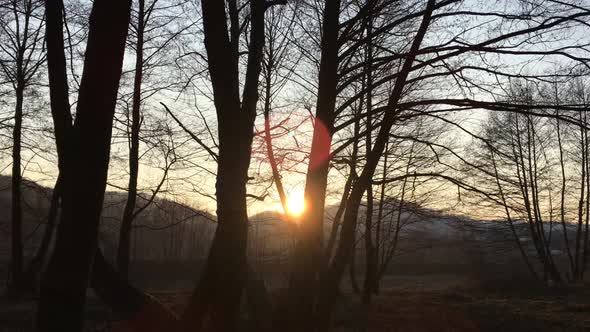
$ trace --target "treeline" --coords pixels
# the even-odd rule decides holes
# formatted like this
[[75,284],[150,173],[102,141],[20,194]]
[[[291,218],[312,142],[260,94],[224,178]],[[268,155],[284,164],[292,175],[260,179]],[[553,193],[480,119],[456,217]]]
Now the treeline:
[[[523,221],[529,225],[529,235],[537,251],[532,257],[523,251],[523,258],[535,277],[558,282],[564,278],[568,281],[583,281],[590,251],[589,233],[590,209],[589,174],[588,121],[587,117],[589,92],[587,78],[579,77],[562,82],[542,83],[533,84],[525,80],[517,80],[508,86],[507,102],[516,101],[525,105],[529,112],[518,111],[490,114],[473,149],[475,176],[497,205],[504,208],[507,221],[512,228],[515,221]],[[556,243],[560,247],[559,253],[567,255],[567,265],[557,264],[554,253]],[[559,109],[561,105],[583,105],[581,110]],[[535,269],[529,264],[532,259],[541,262],[542,270]],[[521,242],[516,235],[516,243],[521,247]]]

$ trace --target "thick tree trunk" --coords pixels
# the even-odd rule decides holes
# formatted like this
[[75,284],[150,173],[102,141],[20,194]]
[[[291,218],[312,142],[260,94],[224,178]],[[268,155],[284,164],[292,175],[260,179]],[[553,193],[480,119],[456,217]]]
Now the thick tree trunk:
[[132,104],[130,149],[129,162],[129,171],[128,194],[120,229],[118,250],[117,255],[117,265],[119,273],[126,278],[128,277],[130,254],[130,249],[132,226],[137,197],[137,187],[139,167],[139,135],[140,127],[141,87],[143,75],[144,20],[145,0],[138,0],[137,40],[135,49],[136,51],[133,99]]
[[234,0],[228,3],[231,32],[229,36],[224,2],[213,0],[202,0],[203,23],[208,60],[208,65],[212,83],[219,130],[219,151],[216,187],[218,225],[206,265],[186,311],[182,317],[182,327],[199,331],[207,317],[214,331],[234,331],[238,328],[240,303],[246,279],[246,256],[248,225],[246,195],[254,122],[258,97],[258,86],[264,40],[264,14],[266,7],[264,0],[254,0],[250,2],[250,40],[247,65],[242,100],[239,99],[238,50],[239,24],[237,16],[237,4]]
[[[125,324],[129,331],[155,332],[167,329],[173,331],[177,323],[177,317],[163,305],[150,296],[145,294],[133,287],[112,268],[105,259],[99,248],[95,254],[91,280],[91,285],[97,294],[113,311],[118,317],[125,320]],[[60,172],[65,171],[69,138],[72,133],[71,113],[68,101],[68,93],[66,63],[63,48],[63,25],[62,18],[63,4],[61,0],[47,0],[46,5],[46,13],[48,57],[51,104],[59,160]],[[60,176],[55,186],[49,220],[55,220],[62,188],[62,177]]]
[[[60,179],[66,170],[65,165],[67,158],[66,151],[70,145],[72,125],[72,119],[69,101],[69,93],[66,62],[64,50],[63,29],[63,0],[46,0],[46,31],[47,57],[49,84],[50,101],[58,159],[58,165],[60,172]],[[59,183],[63,182],[62,178]]]
[[333,131],[337,78],[338,56],[338,41],[340,0],[332,0],[327,2],[324,10],[320,69],[318,81],[318,97],[316,105],[316,114],[309,162],[306,179],[305,193],[306,211],[299,230],[289,288],[289,302],[286,326],[293,330],[311,330],[313,326],[313,318],[316,302],[321,267],[324,263],[323,234],[324,210],[330,155],[331,142]]
[[246,190],[247,171],[249,164],[250,144],[241,140],[220,141],[220,153],[218,162],[217,191],[217,217],[218,225],[215,236],[204,271],[191,299],[191,303],[183,316],[183,326],[199,328],[205,316],[209,314],[216,331],[235,331],[238,326],[238,316],[241,300],[242,290],[245,284],[246,266],[247,221]]
[[131,1],[122,1],[94,2],[90,17],[89,32],[83,74],[79,92],[76,122],[70,135],[67,156],[62,165],[65,171],[61,173],[63,177],[62,212],[56,236],[55,247],[41,282],[41,291],[37,314],[37,328],[42,331],[82,331],[83,323],[86,291],[93,259],[97,249],[98,228],[106,184],[109,158],[112,124],[119,81],[121,74],[125,42],[129,21]]

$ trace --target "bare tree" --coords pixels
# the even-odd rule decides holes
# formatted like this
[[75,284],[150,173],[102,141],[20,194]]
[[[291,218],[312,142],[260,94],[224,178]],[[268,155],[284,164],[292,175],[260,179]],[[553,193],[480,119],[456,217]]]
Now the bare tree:
[[[573,146],[569,148],[576,157],[572,158],[575,168],[579,169],[580,177],[576,179],[578,183],[579,191],[577,196],[578,200],[576,227],[574,242],[574,248],[573,261],[570,260],[571,266],[571,278],[576,281],[584,280],[584,274],[588,260],[589,248],[589,225],[590,215],[589,211],[590,205],[590,171],[589,154],[588,123],[587,111],[589,94],[585,77],[577,77],[570,85],[568,90],[571,102],[583,105],[584,109],[571,115],[578,120],[580,124],[579,128],[572,128],[570,138]],[[560,144],[562,175],[565,179],[564,173],[566,167],[563,163],[563,145],[560,139]],[[566,249],[571,260],[571,254],[567,237],[567,226],[564,231],[564,239],[566,243]],[[562,210],[567,208],[563,202],[561,208],[562,220],[567,212]],[[561,189],[566,192],[566,187]]]
[[26,90],[30,88],[37,78],[38,71],[44,62],[44,54],[41,49],[43,38],[43,22],[42,3],[38,1],[14,1],[5,2],[0,4],[0,24],[2,31],[0,35],[0,68],[5,79],[11,86],[15,94],[12,134],[12,153],[11,216],[12,222],[11,227],[12,249],[11,273],[13,290],[17,292],[22,288],[23,259],[22,208],[22,168],[21,163],[22,135],[24,112],[24,102]]
[[[75,123],[69,133],[66,129],[62,134],[67,143],[66,153],[62,156],[63,172],[62,213],[56,236],[55,247],[41,281],[41,293],[37,314],[38,329],[47,331],[62,330],[81,331],[83,324],[85,296],[92,264],[97,248],[98,226],[106,184],[112,123],[115,107],[116,97],[123,60],[123,54],[129,19],[130,1],[109,3],[94,3],[91,15],[83,76],[80,87]],[[54,16],[55,37],[60,39],[60,16]],[[64,68],[58,56],[56,63],[50,63],[49,67]],[[59,11],[61,6],[57,5],[53,9]],[[55,109],[56,112],[64,112],[64,109]],[[68,99],[62,95],[61,100]],[[57,48],[53,48],[57,52],[61,51]]]
[[210,315],[211,323],[216,330],[229,331],[237,329],[240,300],[245,283],[248,222],[247,216],[246,191],[255,117],[264,41],[264,14],[268,7],[266,1],[256,0],[250,2],[248,19],[244,22],[249,28],[248,60],[246,64],[243,90],[240,94],[239,58],[240,52],[240,33],[244,23],[240,22],[240,13],[237,1],[228,1],[227,10],[223,2],[203,0],[201,4],[203,16],[204,42],[207,53],[207,62],[213,90],[214,102],[217,116],[219,151],[217,160],[216,189],[218,226],[203,273],[194,291],[188,307],[182,318],[182,325],[200,327],[206,315]]
[[[559,163],[562,182],[560,212],[564,238],[569,251],[568,230],[565,219],[565,179],[564,154],[561,129],[557,129],[557,138],[552,135],[553,127],[547,118],[538,117],[528,114],[502,113],[494,113],[489,116],[489,122],[485,128],[481,150],[486,152],[482,155],[488,163],[486,174],[492,177],[497,187],[496,195],[504,208],[506,216],[520,251],[531,271],[536,274],[527,257],[527,246],[523,244],[519,234],[514,229],[514,222],[522,221],[527,224],[536,255],[541,265],[544,279],[560,283],[563,277],[553,254],[554,243],[558,240],[554,235],[557,221],[554,220],[556,205],[553,201],[554,192],[552,179],[556,176],[551,155],[554,148],[559,148]],[[523,82],[517,82],[508,88],[512,99],[533,106],[539,103],[539,90],[533,85]],[[577,219],[582,220],[581,206],[585,201],[585,164],[582,158],[581,186]],[[585,131],[582,126],[581,133]],[[557,141],[557,147],[553,144]]]
[[[176,39],[185,32],[193,23],[177,22],[181,19],[187,19],[182,14],[184,3],[172,4],[157,0],[149,1],[139,0],[133,8],[130,29],[131,48],[135,54],[135,64],[133,74],[131,109],[130,116],[124,129],[128,132],[129,150],[128,164],[129,168],[128,191],[127,199],[123,213],[119,237],[119,245],[117,255],[117,266],[120,273],[124,276],[128,275],[132,227],[133,219],[137,216],[136,209],[138,193],[138,184],[140,153],[140,136],[141,126],[144,120],[145,105],[148,98],[168,88],[173,84],[166,81],[156,84],[148,79],[161,67],[170,68],[162,53],[169,52]],[[161,31],[175,22],[180,25],[177,31]],[[151,83],[147,87],[145,83]]]
[[[365,197],[374,196],[373,186],[382,185],[376,219],[373,212],[366,215],[371,222],[365,222],[366,260],[373,262],[367,268],[366,299],[377,289],[378,277],[394,252],[403,212],[416,204],[413,189],[419,181],[443,180],[499,203],[514,193],[506,192],[500,197],[461,180],[462,168],[447,161],[452,160],[490,176],[502,171],[501,157],[494,149],[493,168],[478,167],[439,140],[439,136],[403,132],[403,128],[424,119],[433,119],[467,132],[459,122],[448,119],[447,114],[483,109],[519,116],[517,143],[519,175],[528,179],[519,182],[529,219],[539,239],[546,273],[555,279],[549,246],[551,230],[546,235],[543,226],[547,216],[552,230],[554,212],[543,213],[542,195],[552,202],[552,192],[543,187],[546,160],[537,123],[557,116],[541,111],[555,105],[541,105],[521,99],[500,98],[502,85],[514,76],[514,71],[493,63],[489,58],[508,56],[559,56],[582,65],[586,60],[568,49],[546,44],[542,52],[527,42],[570,25],[583,24],[589,13],[579,7],[554,1],[513,5],[501,12],[464,10],[460,1],[347,1],[301,2],[292,25],[307,37],[292,43],[303,60],[291,73],[291,83],[306,91],[304,99],[315,101],[315,109],[306,106],[305,111],[314,113],[310,152],[301,164],[307,163],[305,197],[308,209],[296,227],[292,269],[287,294],[268,315],[251,314],[250,318],[268,317],[265,326],[293,330],[325,331],[331,327],[331,316],[344,271],[350,266],[359,232],[359,216]],[[270,65],[265,68],[265,11],[279,1],[201,1],[204,43],[207,55],[193,54],[207,65],[217,123],[217,140],[209,126],[196,134],[165,106],[178,125],[217,163],[216,184],[217,229],[204,270],[178,328],[229,330],[238,329],[242,291],[258,287],[247,264],[248,209],[247,198],[255,196],[247,191],[253,177],[249,173],[260,85],[259,76],[262,71],[266,85],[264,115],[268,119],[272,106]],[[89,103],[101,97],[104,109],[109,109],[119,58],[113,56],[125,34],[117,29],[93,30],[93,24],[104,23],[100,4],[95,2],[85,69],[78,107],[64,174],[63,216],[54,253],[42,291],[40,316],[49,320],[48,299],[76,299],[67,305],[81,304],[93,255],[98,274],[92,274],[93,282],[111,297],[115,286],[102,285],[110,274],[96,247],[97,226],[94,214],[99,214],[108,163],[108,142],[113,114],[97,116],[92,126],[86,121],[93,108]],[[324,246],[325,205],[330,189],[330,171],[346,174],[338,216],[333,224],[328,245]],[[397,210],[396,219],[389,223],[392,245],[384,250],[382,235],[387,204],[385,183],[401,186]],[[101,39],[112,61],[108,76],[93,72],[93,36],[108,32],[117,37]],[[451,174],[429,168],[430,163],[421,164],[412,158],[405,160],[395,153],[406,144],[433,151],[428,156]],[[145,298],[135,292],[126,299],[140,299],[124,309],[150,321],[143,309]],[[94,142],[100,153],[88,169],[82,159],[91,157],[81,147],[85,141]],[[71,181],[82,182],[82,169],[96,176],[89,189],[79,190]],[[266,125],[266,152],[274,164],[271,127]],[[275,185],[284,203],[278,166],[271,165]],[[67,247],[76,248],[73,266],[65,266],[65,253]],[[103,82],[92,94],[87,92],[95,77]],[[176,329],[178,321],[173,315],[161,318]],[[68,272],[66,291],[55,285]],[[208,147],[198,135],[209,135],[214,147]],[[73,223],[83,216],[93,215],[89,223]],[[479,25],[488,16],[498,18],[498,22]],[[579,105],[568,105],[559,110],[580,111]],[[481,79],[481,72],[491,75],[497,82]],[[536,73],[527,78],[543,81],[544,75]],[[383,161],[381,181],[375,179]],[[116,28],[125,21],[117,14]],[[486,32],[473,37],[473,28]],[[498,182],[488,181],[495,192]],[[476,27],[466,24],[476,20]]]

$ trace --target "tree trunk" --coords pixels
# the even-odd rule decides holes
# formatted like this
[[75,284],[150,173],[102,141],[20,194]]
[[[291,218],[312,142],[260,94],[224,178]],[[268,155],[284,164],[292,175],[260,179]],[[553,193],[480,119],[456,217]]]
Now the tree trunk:
[[[173,330],[177,323],[177,317],[164,306],[153,298],[132,287],[125,279],[120,277],[117,273],[106,261],[100,249],[96,250],[91,278],[91,285],[97,294],[113,311],[120,318],[125,320],[125,324],[129,330],[152,332],[161,331],[165,329]],[[61,0],[46,1],[46,13],[48,58],[51,102],[51,107],[55,130],[56,142],[59,158],[60,174],[65,171],[69,138],[72,128],[70,109],[68,101],[68,89],[65,56],[63,49],[63,23],[62,18],[63,4]],[[63,183],[61,175],[55,186],[50,215],[50,221],[55,218],[59,203],[59,198],[63,189]]]
[[[377,277],[377,254],[373,240],[372,234],[373,230],[373,188],[370,183],[366,188],[367,206],[365,224],[365,276],[362,299],[364,304],[370,304],[372,295],[376,288],[375,284]],[[366,26],[366,53],[365,78],[366,90],[365,99],[367,116],[366,117],[366,140],[365,157],[368,158],[371,152],[372,136],[372,99],[373,81],[371,65],[373,61],[372,36],[372,15],[367,15],[364,23]]]
[[24,83],[19,76],[16,89],[16,103],[14,117],[13,137],[12,160],[11,193],[11,274],[11,290],[17,293],[22,289],[23,255],[22,222],[22,199],[21,150],[21,139],[23,111],[24,87]]
[[316,116],[314,120],[314,130],[306,179],[305,192],[306,211],[302,219],[295,249],[293,269],[290,277],[289,292],[289,302],[286,326],[293,330],[311,330],[313,326],[313,320],[315,300],[319,285],[319,276],[321,267],[324,263],[323,236],[324,209],[330,157],[330,152],[335,112],[338,58],[338,41],[340,0],[327,1],[324,11],[323,19],[320,68],[318,82],[318,96],[316,106]]
[[[338,209],[335,214],[327,245],[325,251],[325,264],[328,265],[331,261],[338,232],[345,209],[347,200],[352,186],[357,177],[356,172],[359,146],[359,142],[356,138],[353,143],[350,159],[350,172],[344,186]],[[360,116],[358,116],[362,111],[360,108],[356,110],[357,113],[355,114],[356,120],[354,123],[353,132],[353,137],[358,137],[360,130]]]
[[228,34],[227,20],[224,2],[213,0],[202,0],[203,23],[209,71],[213,88],[219,131],[219,153],[217,168],[216,195],[217,201],[217,219],[218,225],[206,265],[188,306],[182,317],[182,327],[199,331],[207,317],[215,331],[235,331],[238,327],[240,305],[247,272],[246,258],[248,226],[246,192],[256,109],[258,98],[258,87],[264,41],[264,13],[267,5],[261,0],[250,1],[250,41],[242,101],[239,97],[238,51],[239,25],[237,14],[237,4],[234,0],[228,3],[231,33]]
[[349,275],[352,291],[356,294],[360,293],[360,288],[358,282],[357,283],[355,264],[356,266],[356,247],[357,246],[353,245],[352,253],[351,255],[349,267]]
[[[561,175],[562,185],[561,183],[560,202],[560,221],[562,226],[563,234],[564,244],[567,254],[569,262],[570,271],[573,277],[575,265],[571,251],[569,238],[565,215],[566,211],[565,201],[566,191],[566,180],[564,155],[563,146],[561,135],[561,129],[559,118],[556,122],[557,139],[559,150],[559,155]],[[557,91],[555,91],[556,102],[559,106],[559,101]],[[560,117],[559,110],[557,110],[556,113],[557,117]],[[556,85],[554,89],[557,89]]]
[[[104,195],[108,168],[112,125],[130,14],[131,1],[94,2],[90,17],[89,32],[83,74],[79,92],[76,122],[69,138],[67,158],[62,160],[65,172],[61,173],[63,177],[62,212],[56,236],[55,247],[41,282],[41,290],[37,313],[37,328],[42,331],[81,331],[83,326],[85,299],[93,258],[97,249],[98,228]],[[58,52],[54,45],[53,52]]]
[[317,321],[316,330],[323,331],[329,329],[332,310],[344,269],[349,261],[355,238],[355,231],[359,208],[364,192],[371,183],[372,177],[380,157],[383,153],[386,143],[389,138],[389,133],[396,119],[396,107],[401,97],[404,86],[419,48],[428,28],[436,0],[429,0],[421,23],[407,56],[403,64],[388,100],[389,109],[385,114],[379,131],[363,170],[354,185],[349,196],[343,222],[340,243],[332,263],[322,276],[321,285],[321,290],[316,317]]
[[584,113],[584,120],[583,122],[584,126],[583,133],[584,147],[583,154],[585,155],[586,165],[586,184],[587,190],[586,194],[585,217],[585,223],[583,241],[583,251],[582,260],[579,272],[579,280],[583,281],[587,262],[588,260],[590,244],[589,243],[590,219],[590,164],[589,160],[590,154],[590,143],[588,137],[588,133],[587,126],[588,122],[586,113]]
[[[239,308],[245,280],[246,268],[247,220],[246,190],[247,172],[249,164],[250,145],[252,136],[250,131],[250,140],[245,140],[237,135],[220,141],[220,150],[216,188],[217,206],[217,219],[218,225],[204,271],[191,299],[191,304],[183,316],[183,325],[199,327],[206,314],[210,312],[212,321],[217,331],[233,331],[237,329]],[[235,128],[234,134],[239,131]]]
[[41,243],[23,276],[23,282],[27,288],[33,289],[37,286],[35,285],[46,259],[53,236],[56,224],[58,214],[62,183],[61,177],[58,175],[53,191],[48,214],[46,226],[43,235]]
[[375,248],[372,239],[372,230],[373,226],[372,222],[373,212],[373,193],[372,186],[368,184],[367,191],[367,206],[365,224],[365,277],[363,287],[363,294],[362,299],[364,304],[370,304],[372,296],[375,290],[375,285],[377,265]]
[[264,135],[267,154],[271,168],[274,182],[285,216],[289,213],[287,205],[287,199],[280,174],[278,168],[277,162],[274,155],[274,150],[272,140],[270,117],[272,93],[271,89],[272,81],[272,75],[275,65],[274,52],[275,50],[271,47],[268,52],[267,57],[267,62],[265,65],[265,71],[264,78],[265,82],[264,97]]
[[132,107],[130,152],[129,159],[129,171],[128,194],[120,229],[118,250],[117,255],[117,265],[119,273],[126,278],[128,277],[130,254],[130,247],[132,226],[137,197],[137,186],[139,167],[139,136],[140,126],[141,88],[143,73],[144,20],[145,0],[138,0],[138,6],[137,39],[136,47],[135,70]]
[[[579,281],[580,277],[580,270],[581,264],[580,259],[581,251],[581,247],[583,228],[583,212],[585,193],[585,187],[587,174],[586,173],[587,168],[586,166],[587,160],[587,156],[582,152],[581,179],[581,186],[579,199],[578,206],[578,217],[576,234],[575,245],[575,267],[573,275],[575,281]],[[585,148],[583,137],[584,128],[580,128],[580,139],[581,151],[583,152]],[[582,119],[582,115],[580,112],[580,122]]]
[[161,331],[177,331],[178,323],[178,319],[177,315],[153,297],[145,293],[130,285],[124,277],[117,273],[105,259],[100,249],[98,249],[95,255],[90,284],[100,298],[120,319],[124,320],[124,326],[130,331],[154,332]]
[[[493,149],[490,149],[491,157],[494,173],[494,175],[502,203],[509,223],[510,229],[514,238],[520,253],[528,269],[535,280],[539,279],[537,274],[528,257],[525,249],[524,249],[519,236],[514,225],[502,187],[500,183],[500,178],[498,174],[498,170],[494,156]],[[558,131],[558,138],[559,136],[559,129]],[[563,208],[563,201],[562,203],[562,210]]]
[[380,281],[382,277],[381,268],[381,262],[380,257],[382,257],[380,254],[382,249],[382,245],[381,241],[382,237],[382,225],[384,217],[383,216],[384,211],[385,193],[386,185],[385,181],[387,176],[388,148],[388,143],[386,142],[383,159],[382,183],[380,189],[380,194],[378,208],[377,222],[375,236],[375,262],[376,268],[374,285],[375,289],[374,290],[375,294],[378,294],[380,289]]

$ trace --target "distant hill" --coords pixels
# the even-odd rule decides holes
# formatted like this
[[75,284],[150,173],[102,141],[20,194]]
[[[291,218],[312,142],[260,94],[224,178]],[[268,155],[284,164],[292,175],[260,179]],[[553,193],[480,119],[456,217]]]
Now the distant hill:
[[[494,221],[485,221],[452,215],[414,205],[407,205],[399,219],[400,225],[399,238],[395,252],[387,270],[388,274],[465,274],[480,278],[505,278],[510,276],[528,278],[529,273],[516,244],[515,238],[507,222],[502,220]],[[264,257],[284,255],[292,245],[291,231],[278,212],[264,212],[251,217],[251,221],[259,221],[255,224],[257,236],[250,232],[250,239],[259,239],[251,242],[250,246],[259,246],[263,242],[264,250],[253,257]],[[382,235],[382,246],[392,246],[397,221],[399,201],[390,200],[384,205],[392,207],[384,212],[384,218],[381,231]],[[364,246],[365,208],[361,207],[357,224],[357,244],[355,249],[357,270],[362,274],[365,257]],[[530,239],[528,225],[522,222],[515,222],[515,229],[532,263],[538,264],[534,245]],[[566,263],[561,225],[554,225],[552,230],[553,236],[552,251],[559,264]],[[336,213],[338,207],[334,205],[326,207],[324,232],[326,239],[331,231],[332,218]],[[375,224],[377,210],[373,219]]]
[[[196,259],[205,255],[215,228],[215,217],[207,212],[198,210],[183,204],[160,198],[156,198],[153,203],[140,214],[134,222],[135,228],[132,245],[132,255],[136,259]],[[52,190],[29,180],[23,180],[23,201],[25,248],[25,256],[33,255],[44,231]],[[126,192],[106,192],[105,197],[99,239],[102,247],[107,257],[114,257],[116,245],[118,239],[119,225],[126,200]],[[10,214],[11,206],[10,177],[0,175],[0,262],[8,260],[10,246]],[[139,199],[138,206],[145,203]]]
[[[463,273],[484,275],[517,274],[525,275],[527,272],[508,225],[501,221],[483,221],[443,214],[437,211],[414,205],[406,205],[399,218],[400,226],[399,241],[387,272],[392,274],[437,273]],[[131,258],[137,275],[160,272],[166,270],[174,275],[194,279],[195,271],[186,272],[185,261],[202,261],[207,255],[216,226],[213,215],[173,201],[158,198],[135,221],[135,230],[132,236]],[[250,216],[248,251],[250,262],[262,271],[284,271],[288,269],[288,254],[294,245],[293,229],[280,213],[268,211]],[[24,223],[26,246],[25,256],[32,256],[42,235],[52,190],[30,181],[24,181]],[[114,259],[118,239],[119,225],[127,194],[120,192],[106,192],[99,241],[107,258]],[[10,244],[10,177],[0,176],[0,270],[4,269],[8,260]],[[398,201],[390,200],[384,205],[391,207],[385,211],[382,227],[383,246],[392,244],[398,220]],[[362,207],[359,213],[356,255],[357,270],[361,272],[364,262],[364,229],[365,211]],[[527,225],[521,223],[516,225],[518,234],[535,263],[534,247],[528,237]],[[553,244],[556,257],[562,256],[561,227],[555,227]],[[333,205],[326,208],[325,236],[328,237],[337,206]],[[155,270],[153,264],[160,264]]]

